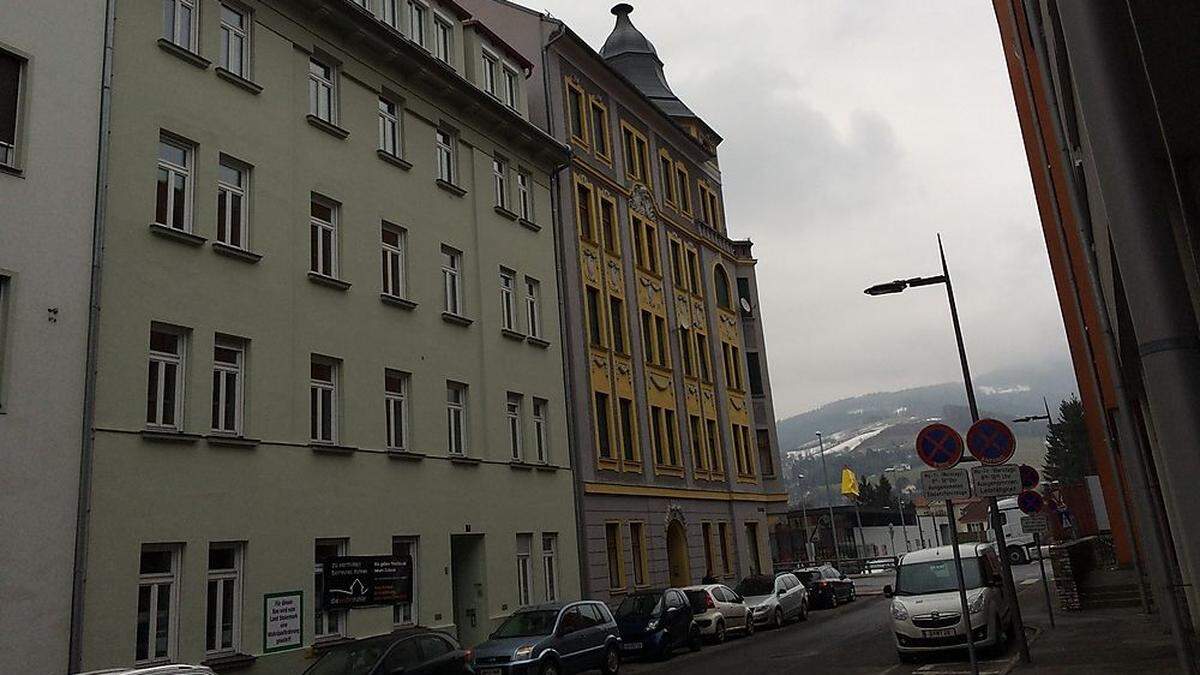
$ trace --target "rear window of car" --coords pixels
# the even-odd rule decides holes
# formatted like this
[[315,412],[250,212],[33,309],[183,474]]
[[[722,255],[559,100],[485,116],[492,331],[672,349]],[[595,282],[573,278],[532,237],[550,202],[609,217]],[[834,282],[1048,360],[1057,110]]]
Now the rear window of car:
[[707,611],[707,592],[703,590],[690,590],[685,592],[694,613],[702,613]]
[[774,592],[774,580],[770,577],[764,575],[749,576],[741,581],[735,589],[740,595],[750,597],[755,596],[768,595]]
[[817,573],[813,571],[803,571],[797,573],[798,580],[803,584],[807,586],[813,582],[814,578],[817,578]]

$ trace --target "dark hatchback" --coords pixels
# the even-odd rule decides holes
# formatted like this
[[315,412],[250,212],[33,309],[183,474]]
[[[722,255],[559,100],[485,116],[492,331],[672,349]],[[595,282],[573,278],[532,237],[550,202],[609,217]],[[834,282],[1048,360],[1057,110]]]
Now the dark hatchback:
[[399,630],[389,634],[359,639],[329,648],[317,661],[304,671],[303,675],[459,675],[470,674],[469,655],[450,635],[437,631],[419,627]]
[[830,565],[824,565],[817,567],[798,569],[794,573],[808,591],[810,602],[814,607],[836,607],[840,604],[852,601],[856,598],[856,590],[853,580],[849,578]]
[[597,669],[606,675],[616,675],[620,665],[620,639],[616,623],[606,605],[599,601],[586,601],[549,603],[522,608],[511,615],[490,635],[487,641],[474,648],[474,666],[476,675],[557,675],[561,673],[575,673]]
[[686,646],[693,651],[701,650],[702,642],[700,630],[693,619],[692,607],[684,592],[677,588],[637,591],[626,596],[618,607],[615,614],[622,640],[621,648],[624,655],[667,658],[676,647]]

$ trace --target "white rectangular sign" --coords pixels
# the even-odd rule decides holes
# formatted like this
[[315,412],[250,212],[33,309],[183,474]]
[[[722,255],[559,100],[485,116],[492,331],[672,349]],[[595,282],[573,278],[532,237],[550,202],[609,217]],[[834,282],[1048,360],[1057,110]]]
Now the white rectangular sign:
[[975,467],[971,470],[974,495],[978,497],[994,497],[1001,498],[1017,496],[1022,490],[1019,465],[1007,465],[989,466],[983,465]]
[[955,469],[925,471],[921,474],[924,497],[929,500],[964,499],[971,497],[969,479],[967,469]]
[[1049,523],[1046,515],[1038,514],[1039,515],[1025,516],[1021,517],[1020,522],[1022,531],[1027,534],[1047,534],[1049,530]]
[[301,591],[291,591],[264,595],[264,653],[269,653],[302,647],[302,633],[303,607]]

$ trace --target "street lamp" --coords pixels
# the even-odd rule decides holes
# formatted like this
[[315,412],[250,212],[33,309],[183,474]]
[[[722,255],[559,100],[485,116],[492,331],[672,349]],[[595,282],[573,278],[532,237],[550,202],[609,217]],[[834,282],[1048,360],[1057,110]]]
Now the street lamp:
[[1014,419],[1013,423],[1021,423],[1044,420],[1048,422],[1053,422],[1052,418],[1046,397],[1043,397],[1043,401],[1045,409],[1045,415],[1031,415]]
[[[910,551],[904,508],[902,502],[902,495],[900,490],[896,490],[896,499],[898,508],[900,512],[900,516],[906,547],[906,553]],[[894,467],[884,468],[884,473],[897,473],[897,471]]]
[[834,515],[832,495],[829,482],[823,442],[823,437],[821,432],[816,432],[819,444],[822,467],[827,498],[827,503],[830,520],[830,526],[834,549],[837,569],[841,569],[840,552],[840,547],[837,536],[836,526]]

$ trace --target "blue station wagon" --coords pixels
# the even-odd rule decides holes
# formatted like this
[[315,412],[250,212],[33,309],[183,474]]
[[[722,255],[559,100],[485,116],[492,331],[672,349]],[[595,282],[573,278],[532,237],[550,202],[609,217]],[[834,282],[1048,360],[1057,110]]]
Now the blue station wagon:
[[549,603],[522,608],[510,615],[485,642],[474,648],[474,667],[477,675],[557,675],[598,669],[606,675],[616,675],[620,666],[620,637],[616,623],[606,605],[597,601],[578,601]]

